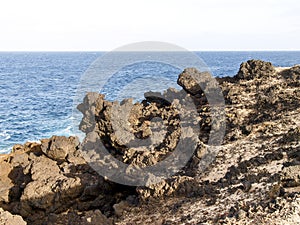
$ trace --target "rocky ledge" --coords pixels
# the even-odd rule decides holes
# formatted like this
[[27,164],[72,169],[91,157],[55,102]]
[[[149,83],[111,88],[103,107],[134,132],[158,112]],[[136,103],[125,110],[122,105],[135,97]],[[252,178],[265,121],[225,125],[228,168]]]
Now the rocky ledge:
[[[123,185],[112,182],[96,173],[84,159],[81,153],[82,144],[74,137],[66,137],[54,136],[49,139],[44,139],[37,143],[28,143],[14,146],[10,154],[0,156],[0,224],[166,224],[300,224],[300,74],[300,65],[289,68],[276,68],[270,63],[257,60],[251,60],[242,64],[237,75],[233,77],[217,78],[225,99],[225,116],[226,127],[224,139],[214,160],[205,170],[201,170],[201,161],[207,154],[209,134],[212,128],[211,110],[205,95],[193,78],[206,75],[192,68],[187,68],[179,75],[178,82],[184,90],[167,89],[160,97],[151,93],[146,93],[144,102],[136,103],[126,99],[122,103],[105,101],[104,95],[89,92],[78,109],[84,114],[79,128],[86,133],[86,144],[96,135],[116,159],[141,168],[153,165],[168,157],[175,149],[181,134],[180,118],[174,107],[180,105],[189,98],[196,107],[197,113],[195,120],[200,126],[196,150],[184,168],[169,178],[156,184],[136,187]],[[125,128],[135,137],[143,140],[152,139],[147,147],[128,145],[132,137],[113,128],[114,121],[110,115],[113,110],[120,112],[127,108],[131,109]],[[176,96],[172,102],[164,101],[169,96]],[[95,124],[91,123],[91,117],[95,113]],[[167,128],[166,132],[158,128],[163,125]],[[158,117],[162,120],[152,120]]]

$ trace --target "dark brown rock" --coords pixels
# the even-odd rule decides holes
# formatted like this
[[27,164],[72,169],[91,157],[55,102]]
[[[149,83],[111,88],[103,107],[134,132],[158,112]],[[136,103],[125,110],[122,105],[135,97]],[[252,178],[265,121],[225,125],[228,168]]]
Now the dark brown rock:
[[264,76],[269,77],[267,76],[271,76],[275,73],[275,69],[274,67],[270,62],[266,62],[259,60],[249,60],[249,61],[242,63],[239,70],[238,75],[237,73],[236,78],[241,79],[245,79],[247,80],[255,78],[260,78]]
[[197,94],[201,95],[206,88],[206,87],[209,83],[209,82],[211,75],[209,72],[200,72],[195,68],[187,68],[180,74],[177,81],[178,85],[182,86],[185,91],[193,95],[197,95]]

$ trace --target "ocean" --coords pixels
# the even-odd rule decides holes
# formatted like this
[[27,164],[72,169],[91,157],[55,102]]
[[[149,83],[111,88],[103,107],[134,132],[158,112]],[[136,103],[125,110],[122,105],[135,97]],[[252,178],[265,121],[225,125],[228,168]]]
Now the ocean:
[[[103,52],[2,52],[0,55],[0,153],[5,153],[9,152],[14,144],[21,143],[28,141],[36,141],[42,138],[48,138],[54,135],[70,135],[74,134],[73,125],[73,110],[74,106],[73,101],[77,88],[84,73],[95,60],[103,54]],[[292,52],[287,51],[283,52],[195,52],[205,62],[212,72],[213,76],[232,76],[236,74],[241,63],[250,59],[259,59],[272,62],[276,66],[286,67],[300,64],[300,52]],[[142,63],[129,66],[124,70],[119,78],[111,81],[111,85],[105,86],[103,90],[109,100],[119,100],[124,97],[129,97],[121,94],[128,82],[132,82],[136,77],[149,76],[150,84],[155,85],[154,89],[164,88],[170,86],[176,86],[177,77],[180,71],[175,68],[153,63],[142,64]],[[144,82],[134,84],[140,87],[143,92]],[[136,90],[129,89],[125,92],[135,94]],[[160,82],[164,77],[173,82]],[[151,74],[155,73],[161,76],[154,79]]]

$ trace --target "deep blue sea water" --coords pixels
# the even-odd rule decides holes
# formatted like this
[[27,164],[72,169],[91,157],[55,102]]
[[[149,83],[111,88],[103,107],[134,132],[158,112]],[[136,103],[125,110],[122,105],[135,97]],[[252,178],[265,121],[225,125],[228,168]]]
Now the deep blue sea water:
[[[73,101],[80,79],[91,63],[104,53],[97,52],[70,52],[66,53],[60,52],[4,52],[0,54],[0,153],[9,152],[14,144],[29,141],[34,141],[44,138],[48,138],[53,135],[69,135],[73,134],[72,125],[72,119]],[[241,62],[251,59],[260,59],[271,62],[276,66],[292,66],[296,64],[300,64],[300,52],[196,52],[197,55],[201,57],[208,66],[214,76],[232,76],[236,74],[239,68]],[[123,72],[123,79],[118,79],[113,82],[113,85],[105,87],[105,92],[108,98],[112,100],[117,96],[128,97],[120,95],[120,87],[126,88],[126,82],[131,82],[126,77],[130,77],[133,73],[139,77],[146,75],[153,85],[158,84],[163,84],[163,79],[153,78],[153,73],[156,71],[161,75],[173,81],[163,85],[171,86],[176,86],[176,81],[179,71],[173,68],[153,63],[146,64],[139,64],[127,67]],[[135,90],[131,90],[129,85],[126,92],[134,94]],[[141,87],[145,85],[143,82],[134,84]],[[152,74],[145,73],[145,65],[147,68],[147,72],[152,71]]]

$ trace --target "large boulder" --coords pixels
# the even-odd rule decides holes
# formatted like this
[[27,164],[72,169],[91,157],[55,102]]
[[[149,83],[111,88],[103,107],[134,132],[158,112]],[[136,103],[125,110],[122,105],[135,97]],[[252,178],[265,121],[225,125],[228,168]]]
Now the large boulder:
[[243,62],[240,66],[240,68],[238,74],[237,73],[236,78],[241,79],[245,79],[247,80],[255,78],[260,78],[264,76],[268,76],[273,74],[275,73],[275,69],[273,65],[269,62],[265,62],[260,60],[248,60],[247,62]]
[[64,210],[72,203],[72,199],[76,199],[83,191],[83,185],[82,185],[79,177],[68,177],[63,174],[60,169],[56,162],[48,158],[41,156],[34,160],[31,166],[30,171],[32,181],[27,184],[20,199],[22,208],[21,213],[22,216],[29,217],[33,216],[35,210],[42,210],[48,213]]
[[192,95],[202,94],[208,84],[210,83],[211,79],[211,74],[208,72],[207,71],[203,72],[198,71],[196,68],[186,68],[179,76],[177,81],[178,85],[182,86],[183,89],[188,93]]

